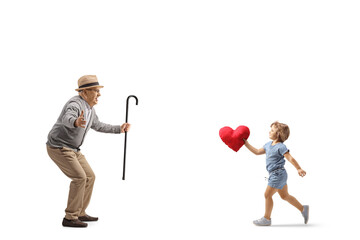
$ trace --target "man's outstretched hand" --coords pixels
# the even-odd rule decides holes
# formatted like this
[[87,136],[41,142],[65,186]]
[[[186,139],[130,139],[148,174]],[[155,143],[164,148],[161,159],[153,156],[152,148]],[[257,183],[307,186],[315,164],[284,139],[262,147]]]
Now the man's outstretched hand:
[[79,118],[76,119],[75,124],[74,122],[75,127],[79,127],[84,128],[86,127],[86,122],[84,118],[84,111],[82,111],[79,117]]

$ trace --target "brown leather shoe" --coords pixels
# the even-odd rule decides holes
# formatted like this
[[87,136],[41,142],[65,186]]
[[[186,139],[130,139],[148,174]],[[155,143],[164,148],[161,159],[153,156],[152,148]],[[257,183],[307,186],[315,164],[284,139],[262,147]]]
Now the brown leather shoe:
[[80,216],[77,218],[81,221],[98,221],[98,217],[92,217],[86,214],[84,216]]
[[83,222],[78,219],[73,220],[69,220],[65,218],[64,217],[62,224],[65,227],[87,227],[88,225],[88,224]]

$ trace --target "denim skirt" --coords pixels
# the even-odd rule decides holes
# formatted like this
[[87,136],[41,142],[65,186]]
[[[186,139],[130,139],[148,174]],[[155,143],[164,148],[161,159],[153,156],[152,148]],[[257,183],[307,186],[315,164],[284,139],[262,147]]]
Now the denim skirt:
[[285,168],[280,168],[282,169],[277,169],[271,172],[270,173],[268,181],[268,186],[272,187],[273,188],[279,189],[281,190],[287,183],[287,178],[288,176],[286,171]]

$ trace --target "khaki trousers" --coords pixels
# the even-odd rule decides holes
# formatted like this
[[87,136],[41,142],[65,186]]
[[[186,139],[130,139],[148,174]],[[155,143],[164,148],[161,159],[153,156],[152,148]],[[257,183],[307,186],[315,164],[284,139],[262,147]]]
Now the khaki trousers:
[[95,175],[90,166],[86,160],[84,155],[80,152],[75,152],[70,149],[65,147],[61,149],[57,148],[53,148],[47,145],[47,152],[50,157],[61,170],[65,175],[71,179],[70,187],[67,206],[66,211],[65,209],[66,214],[65,218],[69,220],[73,220],[85,215],[85,211],[89,204],[91,197],[95,179]]

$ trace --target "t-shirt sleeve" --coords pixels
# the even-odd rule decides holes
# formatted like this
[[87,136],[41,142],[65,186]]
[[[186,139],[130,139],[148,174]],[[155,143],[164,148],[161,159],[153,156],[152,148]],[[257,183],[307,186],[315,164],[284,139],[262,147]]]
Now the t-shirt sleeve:
[[263,147],[263,148],[265,151],[266,153],[268,146],[269,143],[266,143]]
[[282,144],[279,148],[279,152],[282,156],[283,155],[288,152],[289,152],[289,149],[285,146],[287,145]]

